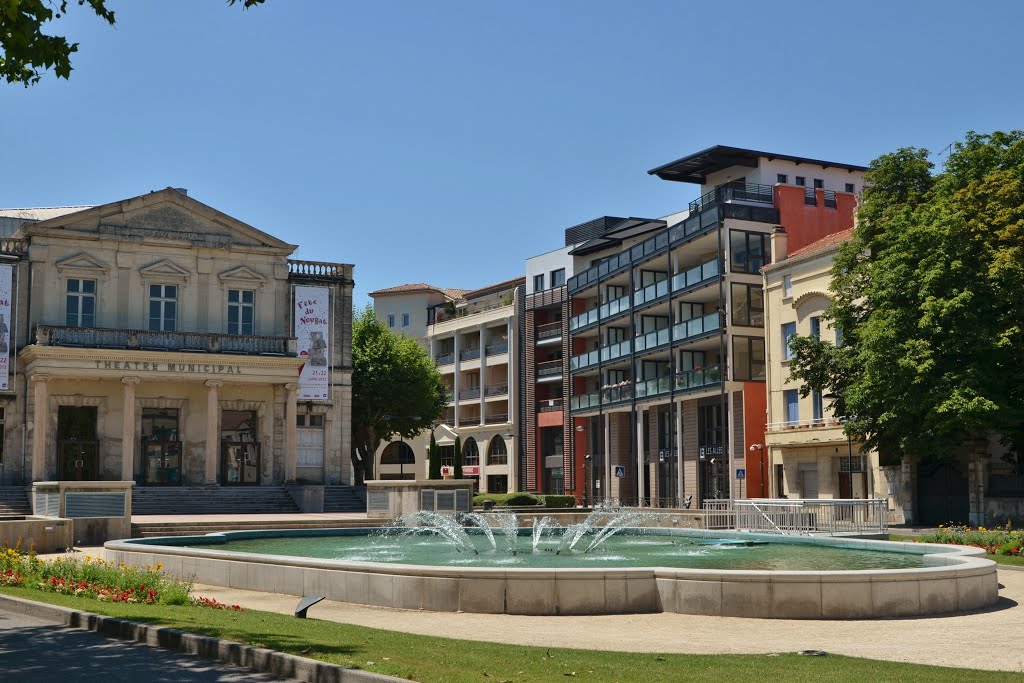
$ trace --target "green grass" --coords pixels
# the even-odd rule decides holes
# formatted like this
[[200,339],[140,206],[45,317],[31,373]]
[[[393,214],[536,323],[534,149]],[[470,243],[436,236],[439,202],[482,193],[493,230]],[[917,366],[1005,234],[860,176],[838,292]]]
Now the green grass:
[[[22,588],[1,588],[2,593],[107,615],[228,639],[426,683],[590,681],[604,683],[653,683],[661,681],[706,681],[711,682],[784,680],[791,683],[826,680],[830,683],[889,681],[932,683],[938,680],[955,680],[959,683],[1021,680],[1019,673],[979,671],[877,661],[839,656],[809,657],[794,655],[688,655],[623,653],[494,644],[415,635],[256,611],[234,612],[189,606],[115,604]],[[401,612],[395,612],[395,628],[401,627]],[[863,637],[872,637],[868,628]]]
[[[999,555],[990,553],[986,553],[985,558],[995,561],[997,564],[1024,567],[1024,557],[1007,555]],[[915,542],[920,539],[915,536],[893,534],[889,534],[889,541],[906,542]]]

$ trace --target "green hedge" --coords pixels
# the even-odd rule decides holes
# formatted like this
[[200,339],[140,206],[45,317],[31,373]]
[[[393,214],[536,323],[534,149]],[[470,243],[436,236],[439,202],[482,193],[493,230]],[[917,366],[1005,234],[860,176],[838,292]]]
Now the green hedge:
[[548,508],[573,508],[576,504],[575,496],[555,495],[538,495],[520,492],[503,494],[495,493],[487,493],[475,495],[473,501],[474,506],[482,506],[485,500],[491,500],[497,506],[542,506]]

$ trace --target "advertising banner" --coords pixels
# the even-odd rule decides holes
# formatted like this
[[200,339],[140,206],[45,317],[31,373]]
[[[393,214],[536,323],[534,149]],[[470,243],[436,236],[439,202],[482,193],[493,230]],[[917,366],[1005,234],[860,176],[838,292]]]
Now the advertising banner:
[[9,265],[0,265],[0,390],[9,391],[10,341],[10,336],[12,301],[12,277],[13,267]]
[[298,400],[329,400],[329,365],[328,358],[330,333],[330,289],[325,287],[296,286],[294,290],[295,312],[295,331],[298,356],[306,361],[301,368],[297,396]]

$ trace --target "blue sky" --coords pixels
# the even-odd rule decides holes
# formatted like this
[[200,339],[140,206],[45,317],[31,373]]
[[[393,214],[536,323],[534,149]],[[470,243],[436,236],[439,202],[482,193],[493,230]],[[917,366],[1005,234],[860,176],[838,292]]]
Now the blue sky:
[[358,302],[371,290],[409,281],[470,288],[522,274],[526,257],[561,246],[565,227],[601,215],[660,216],[685,206],[697,189],[647,176],[648,169],[713,144],[726,144],[860,164],[901,146],[924,146],[937,153],[967,131],[1024,128],[1024,90],[1020,29],[1024,22],[1024,2],[724,2],[559,0],[513,2],[268,0],[266,6],[245,12],[218,0],[107,0],[119,18],[114,29],[74,5],[59,28],[81,44],[70,82],[49,76],[34,88],[0,85],[0,207],[44,206],[113,201],[171,185],[185,187],[199,200],[300,246],[299,258],[355,263]]

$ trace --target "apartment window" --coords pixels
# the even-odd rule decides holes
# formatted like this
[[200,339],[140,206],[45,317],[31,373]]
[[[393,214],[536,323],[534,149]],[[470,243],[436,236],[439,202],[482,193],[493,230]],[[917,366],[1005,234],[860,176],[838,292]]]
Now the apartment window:
[[816,422],[821,422],[823,418],[823,398],[820,392],[816,391],[812,393],[812,400],[813,420]]
[[804,186],[806,185],[806,181],[805,177],[801,176],[795,176],[795,184],[798,186]]
[[794,389],[784,391],[785,413],[787,423],[795,423],[799,422],[799,410],[798,391]]
[[566,281],[565,274],[565,269],[561,268],[553,271],[550,274],[551,287],[558,287],[564,285]]
[[777,183],[786,184],[788,183],[788,175],[786,174],[777,174]]
[[843,337],[842,330],[837,328],[835,331],[835,343],[836,347],[841,347],[843,344]]
[[228,290],[228,333],[238,335],[254,335],[254,290]]
[[763,266],[770,262],[769,238],[767,234],[732,230],[730,236],[731,271],[757,274]]
[[149,325],[148,329],[160,331],[175,331],[176,323],[177,285],[149,285]]
[[764,321],[764,305],[762,289],[760,285],[742,284],[733,283],[732,288],[732,321],[734,325],[755,326],[762,326]]
[[766,377],[765,350],[764,339],[757,337],[745,337],[733,336],[733,379],[737,381],[764,381]]
[[783,294],[784,298],[792,298],[792,280],[791,276],[787,275],[783,279]]
[[66,314],[65,325],[73,327],[95,327],[96,280],[68,279],[66,283]]
[[544,290],[544,274],[539,274],[534,276],[533,285],[534,292],[538,292]]
[[388,314],[387,319],[387,324],[389,328],[394,328],[395,326],[395,318],[394,314]]
[[789,360],[793,358],[793,353],[790,344],[791,338],[796,336],[796,322],[791,322],[789,323],[784,323],[781,329],[782,335],[782,347],[783,351],[782,360]]
[[403,313],[402,316],[402,328],[406,328],[410,326],[410,315],[407,313]]
[[816,339],[820,339],[820,316],[814,316],[810,318],[810,326],[811,336]]
[[320,414],[311,414],[305,415],[301,414],[296,416],[296,423],[298,427],[324,427],[324,415]]
[[816,189],[822,189],[824,188],[823,179],[814,179],[813,182],[813,187]]
[[845,192],[850,193],[855,193],[855,187],[854,183],[845,183]]

